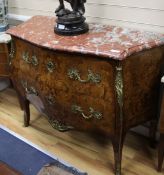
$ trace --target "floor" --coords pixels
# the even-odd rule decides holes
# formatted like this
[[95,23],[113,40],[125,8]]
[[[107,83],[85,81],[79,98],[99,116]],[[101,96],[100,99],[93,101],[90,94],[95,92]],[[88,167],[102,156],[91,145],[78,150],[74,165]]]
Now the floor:
[[[51,127],[45,117],[41,115],[37,112],[33,106],[30,107],[31,111],[31,119],[30,126],[26,128],[23,125],[23,113],[20,109],[19,105],[15,91],[11,89],[8,89],[0,93],[0,123],[15,132],[53,154],[59,158],[65,161],[74,166],[82,171],[88,172],[88,175],[113,175],[113,152],[111,143],[109,139],[98,136],[97,137],[89,135],[85,133],[81,133],[74,131],[63,133],[58,132]],[[148,145],[148,140],[144,137],[133,132],[129,132],[126,138],[124,146],[123,154],[122,175],[164,175],[164,168],[162,173],[158,173],[156,170],[157,164],[157,149],[151,149]]]

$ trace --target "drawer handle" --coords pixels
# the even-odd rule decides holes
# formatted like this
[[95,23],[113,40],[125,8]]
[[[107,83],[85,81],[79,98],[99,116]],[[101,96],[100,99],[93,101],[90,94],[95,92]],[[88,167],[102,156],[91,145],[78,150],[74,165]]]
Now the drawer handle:
[[55,103],[55,98],[51,95],[50,95],[46,97],[47,100],[50,105],[54,105]]
[[29,54],[28,52],[23,52],[22,58],[26,63],[31,64],[34,66],[37,66],[39,63],[37,58],[34,54],[31,58],[31,59],[30,61]]
[[27,52],[23,52],[22,58],[26,63],[31,64],[31,61],[29,59],[29,53]]
[[38,96],[38,93],[35,88],[31,86],[32,87],[28,87],[28,85],[27,81],[21,81],[21,83],[23,87],[24,88],[26,93],[28,94],[32,94]]
[[95,118],[99,120],[100,118],[101,120],[103,116],[102,113],[99,112],[94,110],[92,107],[89,107],[89,111],[90,115],[89,116],[85,115],[83,110],[82,107],[76,105],[72,105],[72,111],[73,113],[77,113],[81,114],[83,118],[89,120],[87,119]]
[[11,40],[10,45],[9,59],[9,65],[11,65],[12,61],[13,57],[14,59],[15,53],[15,44],[13,40]]
[[52,61],[48,61],[47,64],[47,69],[51,74],[53,72],[56,66],[55,65]]
[[34,54],[31,59],[31,63],[32,65],[37,66],[39,63],[37,58]]
[[33,94],[37,96],[38,96],[38,93],[34,87],[29,87],[28,92],[29,94]]
[[101,82],[101,76],[99,74],[95,74],[90,70],[88,70],[88,72],[87,79],[85,80],[81,79],[81,77],[79,71],[76,69],[70,69],[69,68],[68,73],[69,78],[76,80],[77,80],[82,83],[89,83],[87,82],[96,83],[97,84]]
[[74,127],[67,125],[64,124],[60,122],[55,119],[51,118],[53,119],[48,118],[48,120],[52,127],[57,130],[61,132],[67,131],[73,129],[74,129]]

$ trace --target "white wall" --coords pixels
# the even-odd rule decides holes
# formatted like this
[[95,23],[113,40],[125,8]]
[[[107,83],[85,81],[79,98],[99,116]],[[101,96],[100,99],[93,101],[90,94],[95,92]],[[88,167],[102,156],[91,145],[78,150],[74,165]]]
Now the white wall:
[[[86,12],[85,16],[87,17],[87,21],[90,22],[106,23],[114,25],[126,26],[135,28],[139,28],[149,30],[159,31],[164,33],[164,0],[87,0],[86,7]],[[9,0],[9,13],[13,14],[29,16],[38,15],[48,15],[55,16],[54,12],[59,3],[58,0]]]

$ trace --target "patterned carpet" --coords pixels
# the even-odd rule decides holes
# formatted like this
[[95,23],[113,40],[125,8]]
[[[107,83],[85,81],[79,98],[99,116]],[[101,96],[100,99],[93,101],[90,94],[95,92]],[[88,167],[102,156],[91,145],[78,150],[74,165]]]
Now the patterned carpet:
[[49,155],[51,154],[41,149],[35,145],[29,142],[25,139],[13,132],[3,126],[0,125],[0,161],[5,162],[6,164],[22,173],[24,175],[47,175],[45,174],[54,175],[87,175],[87,173],[83,173],[78,170],[75,168],[69,165],[65,162],[60,160],[60,162],[55,156]]

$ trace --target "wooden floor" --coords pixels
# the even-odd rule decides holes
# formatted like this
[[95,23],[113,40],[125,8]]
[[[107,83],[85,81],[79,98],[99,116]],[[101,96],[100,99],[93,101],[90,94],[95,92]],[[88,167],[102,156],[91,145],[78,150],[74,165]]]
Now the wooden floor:
[[[23,127],[23,113],[20,109],[15,91],[11,89],[8,89],[0,93],[0,123],[15,132],[53,154],[59,158],[65,161],[83,171],[88,172],[89,175],[113,175],[113,152],[111,143],[109,139],[98,136],[97,139],[93,136],[86,134],[73,131],[68,132],[64,133],[60,133],[52,128],[47,121],[44,116],[41,116],[31,105],[31,124],[28,128]],[[124,148],[123,152],[123,156],[122,175],[164,175],[164,168],[162,173],[158,173],[156,170],[157,164],[157,150],[149,148],[147,139],[133,132],[129,132],[126,139]]]

